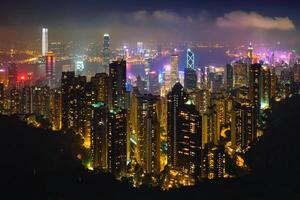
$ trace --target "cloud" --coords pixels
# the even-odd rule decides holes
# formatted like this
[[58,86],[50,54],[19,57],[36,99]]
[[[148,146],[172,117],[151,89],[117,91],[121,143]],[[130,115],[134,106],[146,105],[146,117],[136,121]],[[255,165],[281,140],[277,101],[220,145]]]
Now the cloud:
[[291,30],[295,29],[295,26],[293,22],[287,17],[276,17],[272,18],[272,17],[263,16],[255,12],[251,12],[249,13],[241,11],[233,11],[231,12],[226,14],[222,17],[217,18],[216,22],[217,26],[222,27],[227,27],[248,28],[256,28],[268,30],[274,29],[288,31],[286,30]]
[[144,22],[153,23],[151,22],[158,23],[156,22],[167,24],[178,24],[183,23],[190,22],[190,16],[185,17],[178,14],[177,13],[165,10],[156,10],[152,12],[151,12],[144,10],[140,10],[142,11],[138,11],[129,14],[129,17],[133,17],[134,20]]

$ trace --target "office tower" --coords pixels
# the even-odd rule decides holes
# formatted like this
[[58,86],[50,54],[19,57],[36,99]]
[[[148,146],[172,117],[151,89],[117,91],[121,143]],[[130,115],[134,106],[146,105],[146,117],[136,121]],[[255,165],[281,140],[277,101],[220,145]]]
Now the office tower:
[[97,93],[97,101],[99,101],[103,102],[107,104],[108,102],[108,90],[109,78],[107,74],[105,73],[97,73],[96,75],[91,78],[91,82],[95,85]]
[[137,139],[137,159],[147,174],[148,173],[159,173],[160,171],[160,127],[158,119],[158,106],[159,98],[151,94],[145,94],[137,97],[137,132],[138,130]]
[[155,71],[150,71],[149,74],[149,92],[154,95],[160,95],[160,89],[159,78],[159,74]]
[[62,126],[62,98],[61,91],[58,89],[54,89],[50,91],[50,109],[51,117],[50,121],[52,125],[52,129],[53,131],[57,131],[61,130]]
[[143,42],[137,42],[137,54],[141,56],[145,53],[144,52]]
[[250,41],[247,51],[247,57],[249,64],[252,64],[253,62],[253,47],[251,42]]
[[17,71],[17,67],[15,63],[11,63],[10,65],[9,63],[8,70],[8,88],[11,89],[17,87],[17,77],[18,73]]
[[47,84],[51,89],[55,87],[56,86],[55,82],[56,84],[55,75],[55,60],[54,53],[52,52],[48,52],[47,56],[46,57],[46,82]]
[[270,104],[271,92],[271,75],[270,68],[266,66],[263,66],[261,72],[261,81],[259,89],[260,89],[260,109],[264,110],[265,109],[269,108]]
[[249,71],[249,98],[250,102],[254,107],[256,113],[255,115],[257,121],[259,118],[259,113],[261,106],[261,101],[260,103],[261,97],[261,92],[260,94],[261,87],[260,89],[261,81],[261,74],[262,68],[260,64],[252,64]]
[[33,113],[38,116],[43,116],[46,118],[50,118],[50,90],[48,86],[42,86],[40,87],[36,86],[32,88],[33,109]]
[[126,123],[126,114],[127,114],[126,110],[115,107],[113,109],[109,111],[108,124],[108,168],[111,173],[116,177],[120,177],[126,173],[127,159],[127,135],[126,130],[127,132]]
[[183,173],[184,178],[187,185],[194,185],[200,176],[201,153],[202,141],[202,121],[201,117],[195,107],[189,99],[184,105],[180,105],[180,110],[178,120],[176,125],[177,133],[176,137],[177,143],[173,142],[177,147],[177,152],[175,152],[175,156],[177,161],[177,166],[173,166]]
[[170,79],[170,88],[168,89],[171,89],[176,83],[177,82],[179,81],[179,55],[174,53],[174,54],[171,55],[171,62]]
[[224,85],[226,90],[229,91],[233,89],[233,68],[231,64],[227,64],[225,67],[224,80]]
[[180,83],[176,83],[168,95],[168,108],[167,131],[168,153],[168,165],[180,171],[184,176],[185,184],[190,185],[194,184],[200,174],[200,154],[202,143],[201,127],[202,121],[198,111],[197,111],[195,106],[192,104],[191,100],[187,100],[187,95]]
[[224,178],[226,175],[226,167],[225,169],[226,163],[226,158],[224,146],[206,145],[204,153],[204,157],[202,163],[202,167],[201,171],[202,173],[202,177],[207,177],[205,178],[211,179]]
[[197,78],[195,66],[194,53],[190,50],[192,49],[187,49],[186,59],[187,59],[186,67],[185,68],[184,87],[191,90],[196,88],[197,82]]
[[98,102],[94,104],[92,104],[92,116],[91,137],[91,147],[90,149],[92,158],[93,168],[100,168],[104,170],[108,170],[108,105],[103,102]]
[[124,60],[118,60],[120,61],[116,61],[112,62],[109,66],[109,68],[110,84],[109,82],[110,87],[108,88],[112,89],[109,92],[109,108],[111,109],[115,107],[118,107],[124,109],[125,107],[125,103],[126,83],[126,61]]
[[21,104],[20,102],[21,109],[20,113],[23,114],[31,114],[33,111],[33,105],[32,92],[32,88],[28,86],[26,86],[21,89]]
[[256,137],[257,128],[256,117],[256,108],[252,105],[248,103],[245,103],[233,102],[233,108],[231,112],[231,143],[233,148],[238,152],[243,152],[249,149],[251,144]]
[[179,127],[178,129],[179,121],[179,113],[180,115],[182,105],[184,105],[187,100],[188,97],[181,84],[180,83],[176,83],[168,95],[168,103],[167,108],[168,112],[167,116],[167,129],[168,151],[168,164],[171,166],[177,166],[178,164],[178,160],[177,156],[178,148],[177,143],[178,145],[178,139],[177,139],[179,132]]
[[110,62],[110,35],[106,33],[105,33],[103,37],[103,62],[104,72],[108,74],[109,71],[108,70]]
[[47,56],[48,52],[48,30],[47,28],[43,28],[42,31],[42,56]]
[[194,90],[196,88],[197,84],[197,78],[196,71],[193,69],[189,68],[185,68],[184,77],[184,87],[190,90]]

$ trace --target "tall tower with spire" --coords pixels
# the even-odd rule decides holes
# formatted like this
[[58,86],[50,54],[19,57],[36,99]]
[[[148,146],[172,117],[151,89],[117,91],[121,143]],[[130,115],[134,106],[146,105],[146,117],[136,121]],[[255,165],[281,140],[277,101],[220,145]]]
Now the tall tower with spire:
[[248,46],[247,54],[247,58],[249,59],[250,64],[252,64],[253,58],[253,47],[251,41]]

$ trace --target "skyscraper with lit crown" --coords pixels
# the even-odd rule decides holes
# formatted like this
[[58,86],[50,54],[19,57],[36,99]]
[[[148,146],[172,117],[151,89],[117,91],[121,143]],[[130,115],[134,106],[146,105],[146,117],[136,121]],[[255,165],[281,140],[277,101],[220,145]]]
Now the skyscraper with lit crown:
[[42,56],[47,56],[48,50],[48,30],[47,28],[43,28],[42,31]]
[[104,72],[108,74],[109,70],[108,72],[110,61],[110,35],[107,33],[105,33],[103,37],[103,62]]

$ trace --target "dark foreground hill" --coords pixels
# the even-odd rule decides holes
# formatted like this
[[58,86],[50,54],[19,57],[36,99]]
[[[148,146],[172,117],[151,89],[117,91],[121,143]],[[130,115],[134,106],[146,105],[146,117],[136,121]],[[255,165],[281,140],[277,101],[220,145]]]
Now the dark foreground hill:
[[285,102],[275,105],[267,133],[249,153],[247,159],[252,171],[252,175],[229,180],[223,180],[205,181],[197,186],[177,189],[166,192],[156,188],[148,188],[144,187],[139,189],[133,188],[129,184],[116,181],[111,175],[100,173],[96,174],[86,171],[76,157],[81,150],[80,145],[80,138],[71,134],[61,134],[34,128],[27,125],[14,117],[0,116],[0,125],[1,143],[0,147],[1,183],[0,199],[110,199],[221,199],[300,199],[300,101],[300,97],[293,97]]

